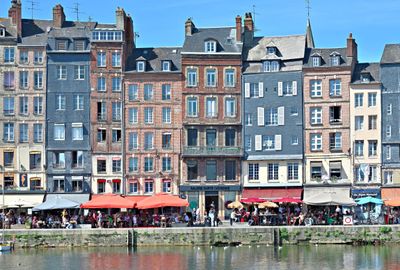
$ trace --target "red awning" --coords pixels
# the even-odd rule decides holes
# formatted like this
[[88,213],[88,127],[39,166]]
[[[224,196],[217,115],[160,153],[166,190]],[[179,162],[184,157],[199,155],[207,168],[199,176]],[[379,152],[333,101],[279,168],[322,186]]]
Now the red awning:
[[302,191],[304,189],[298,188],[244,188],[242,195],[242,198],[261,198],[269,201],[273,201],[278,199],[285,198],[301,199]]
[[261,203],[265,202],[267,200],[260,198],[251,197],[247,198],[243,198],[239,201],[246,204]]
[[113,179],[112,182],[115,183],[120,183],[121,181],[121,179]]
[[189,205],[188,201],[180,198],[177,196],[172,195],[164,193],[161,193],[154,195],[142,200],[137,203],[137,208],[140,209],[150,209],[154,208],[171,207],[184,207]]
[[134,208],[137,204],[131,200],[128,199],[117,194],[104,194],[102,195],[98,195],[94,196],[93,195],[91,200],[85,203],[81,204],[80,208],[93,209],[101,209],[122,208]]
[[133,195],[131,196],[126,196],[125,198],[134,202],[137,204],[140,201],[149,197],[149,196]]
[[104,183],[107,181],[104,179],[98,179],[97,182],[100,183]]

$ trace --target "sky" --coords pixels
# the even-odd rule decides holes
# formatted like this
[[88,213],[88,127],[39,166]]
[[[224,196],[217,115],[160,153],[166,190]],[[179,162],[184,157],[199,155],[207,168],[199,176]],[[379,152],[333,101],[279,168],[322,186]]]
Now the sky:
[[[102,23],[115,23],[115,11],[118,6],[124,8],[127,14],[132,15],[135,31],[138,35],[136,47],[182,46],[184,38],[184,24],[187,18],[191,17],[197,27],[234,26],[236,14],[244,17],[245,12],[255,12],[255,18],[256,36],[275,36],[297,34],[301,34],[305,32],[307,17],[306,0],[300,0],[137,0],[33,0],[35,4],[33,13],[35,19],[52,19],[52,8],[58,3],[62,4],[68,20],[76,20],[76,14],[73,8],[79,2],[80,21],[87,21],[90,16],[93,21],[98,21]],[[342,47],[346,46],[346,39],[351,31],[358,44],[360,62],[375,62],[380,60],[385,44],[400,43],[399,26],[400,0],[310,0],[310,17],[316,48]],[[24,18],[32,18],[31,0],[22,0],[22,12]],[[0,0],[0,17],[6,17],[11,0]]]

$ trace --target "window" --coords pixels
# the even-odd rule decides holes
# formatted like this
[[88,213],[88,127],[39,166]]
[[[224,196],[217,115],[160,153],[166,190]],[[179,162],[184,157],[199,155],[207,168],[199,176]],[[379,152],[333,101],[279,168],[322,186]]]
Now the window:
[[341,115],[341,106],[334,106],[329,108],[330,114],[330,122],[331,124],[340,123],[342,122]]
[[167,123],[167,124],[171,123],[171,108],[167,107],[163,107],[162,110],[162,121],[163,123]]
[[163,133],[162,136],[162,148],[165,150],[171,149],[171,134],[169,133]]
[[28,71],[20,71],[19,74],[19,85],[21,89],[27,89],[28,87],[28,81],[29,75]]
[[42,124],[33,124],[34,135],[33,139],[34,143],[44,142],[43,141],[43,131]]
[[136,157],[131,157],[129,158],[129,162],[128,166],[129,172],[137,172],[138,170],[138,158]]
[[14,166],[14,152],[10,151],[4,151],[3,157],[4,159],[4,167],[11,168]]
[[392,113],[392,104],[388,104],[387,107],[387,115],[391,115]]
[[368,143],[368,156],[376,156],[377,154],[377,141],[375,140],[369,140]]
[[187,163],[187,176],[188,180],[197,180],[198,176],[198,162],[195,160],[188,160]]
[[83,110],[84,108],[84,96],[82,95],[74,95],[73,98],[73,109],[76,110]]
[[299,143],[299,138],[296,136],[292,136],[291,139],[291,145],[298,145]]
[[236,115],[236,102],[235,98],[226,98],[225,101],[225,116],[228,117],[235,117]]
[[97,67],[106,67],[106,52],[97,52]]
[[267,110],[266,123],[266,125],[273,126],[278,125],[278,109],[276,108],[269,108],[271,109]]
[[145,61],[137,61],[136,66],[137,72],[144,72],[145,70]]
[[100,194],[105,192],[105,187],[106,183],[105,181],[107,180],[103,179],[99,179],[97,185],[97,193]]
[[63,152],[54,152],[53,155],[53,168],[56,169],[61,169],[65,168],[65,153]]
[[83,140],[83,124],[81,123],[72,123],[72,140]]
[[57,78],[59,80],[66,80],[67,76],[67,67],[64,65],[58,65],[56,66]]
[[269,163],[268,166],[268,181],[280,180],[279,179],[279,164],[277,163]]
[[40,170],[41,168],[41,154],[40,152],[38,153],[30,153],[30,160],[29,165],[30,170]]
[[83,65],[76,65],[78,66],[74,66],[74,79],[77,80],[84,80],[85,78],[85,66]]
[[267,51],[266,49],[267,54],[276,54],[277,49],[275,48],[277,47],[267,47]]
[[39,64],[43,63],[43,52],[41,51],[34,51],[34,62],[35,64]]
[[356,109],[358,107],[362,107],[363,105],[363,93],[356,93],[354,96],[355,101],[355,105]]
[[72,168],[78,169],[84,168],[84,152],[82,151],[72,151]]
[[287,165],[288,175],[288,177],[287,175],[289,181],[295,181],[299,180],[299,164],[297,163],[288,163]]
[[153,193],[153,188],[154,182],[152,181],[145,181],[145,191],[143,192],[148,193]]
[[144,100],[152,100],[153,98],[153,85],[151,84],[145,84],[144,87]]
[[187,132],[187,137],[188,135],[187,140],[188,140],[187,143],[188,146],[197,146],[198,130],[196,129],[188,129]]
[[217,180],[217,164],[216,160],[207,160],[206,163],[206,180],[209,181],[213,181]]
[[322,81],[320,80],[310,80],[310,87],[311,97],[322,97]]
[[65,95],[57,94],[56,95],[56,110],[65,110],[66,108],[66,99]]
[[172,168],[172,164],[171,157],[163,157],[162,160],[162,171],[165,172],[169,172],[173,169],[170,168]]
[[320,107],[313,107],[315,108],[310,108],[311,120],[311,124],[314,125],[318,125],[322,124],[322,108]]
[[312,180],[317,180],[322,178],[322,163],[320,162],[311,162],[311,176]]
[[97,91],[102,92],[106,91],[106,78],[101,76],[102,77],[98,77],[97,80]]
[[102,173],[106,173],[106,160],[104,159],[97,159],[97,173],[102,174]]
[[389,138],[391,137],[392,131],[391,133],[392,128],[391,130],[391,125],[387,125],[386,127],[385,134],[386,132],[386,137]]
[[368,93],[368,107],[372,107],[376,106],[376,104],[377,94],[375,93]]
[[275,136],[263,136],[263,150],[275,150]]
[[115,121],[121,121],[122,111],[122,106],[121,102],[112,102],[112,120]]
[[264,72],[274,72],[279,71],[280,67],[280,65],[278,61],[265,61],[264,60],[263,65]]
[[112,55],[112,66],[115,67],[120,67],[121,65],[121,53],[119,52],[113,52]]
[[105,121],[107,117],[106,110],[106,102],[97,102],[97,119],[100,121]]
[[245,125],[248,126],[252,126],[253,124],[253,117],[251,113],[246,113],[245,116]]
[[234,160],[226,160],[225,163],[225,180],[230,181],[236,180],[236,161]]
[[162,188],[163,192],[169,193],[170,191],[171,193],[171,181],[169,180],[163,180],[162,184]]
[[321,151],[322,149],[322,134],[318,133],[313,133],[315,134],[311,134],[311,151]]
[[217,115],[217,99],[214,97],[207,97],[206,100],[206,117],[216,117]]
[[205,52],[216,52],[216,41],[206,41],[205,44]]
[[368,181],[371,182],[375,182],[377,181],[377,177],[378,171],[376,166],[369,165],[371,166],[369,166]]
[[364,124],[364,117],[362,116],[355,116],[355,130],[363,130]]
[[119,159],[113,158],[112,163],[112,172],[121,172],[121,159]]
[[67,41],[65,40],[57,40],[56,43],[56,50],[67,50]]
[[83,177],[81,176],[72,176],[71,182],[72,188],[72,192],[82,192],[83,188]]
[[236,130],[234,129],[226,129],[225,132],[225,146],[234,146],[236,145],[235,141],[236,137]]
[[139,185],[137,181],[133,182],[130,182],[129,185],[129,193],[138,193],[139,191]]
[[355,171],[356,181],[361,182],[363,182],[365,179],[365,170],[364,166],[360,165],[362,166],[357,166],[355,167]]
[[19,113],[22,115],[28,115],[28,98],[27,96],[23,96],[19,98]]
[[170,65],[170,61],[162,61],[162,71],[171,71]]
[[147,172],[152,172],[153,170],[153,158],[151,157],[145,157],[144,160],[144,171]]
[[129,101],[133,101],[138,100],[138,85],[136,84],[129,84],[128,89],[128,97]]
[[120,179],[113,179],[112,185],[113,193],[120,193],[121,191],[121,183]]
[[355,156],[362,157],[364,154],[364,141],[362,140],[356,140],[355,143]]
[[333,151],[337,151],[341,150],[342,146],[342,134],[339,132],[335,132],[337,133],[331,133],[329,134],[330,146],[330,150]]
[[248,166],[248,176],[249,180],[259,180],[259,164],[257,163],[249,163]]
[[54,178],[53,185],[54,185],[53,188],[53,192],[64,192],[65,190],[65,181],[63,177],[59,178]]
[[331,66],[339,66],[340,64],[340,55],[337,55],[335,54],[331,56],[330,60],[331,62]]
[[217,144],[217,131],[214,129],[207,129],[206,132],[206,146],[208,146],[210,148],[215,147]]
[[315,67],[319,67],[321,64],[321,60],[320,56],[313,56],[312,59],[312,66]]
[[100,40],[105,41],[103,40],[114,41],[121,41],[123,40],[121,31],[95,31],[93,32],[92,33],[92,39],[95,40]]
[[250,97],[258,97],[256,98],[260,97],[259,91],[261,91],[264,89],[259,89],[259,83],[250,83]]
[[391,171],[385,171],[384,174],[384,184],[392,184],[393,182],[393,172]]
[[153,122],[153,108],[151,107],[145,107],[144,110],[144,120],[145,124],[152,124]]
[[4,123],[3,126],[3,141],[6,142],[14,142],[15,135],[14,128],[14,123]]
[[129,108],[128,111],[128,116],[129,124],[137,124],[138,122],[138,108]]
[[212,69],[208,68],[210,69],[206,69],[206,86],[209,87],[216,87],[216,69]]
[[122,139],[122,134],[120,129],[112,129],[112,143],[120,143]]
[[20,50],[20,58],[19,60],[21,64],[26,64],[28,61],[28,51],[24,51]]
[[121,90],[121,78],[119,77],[112,77],[112,91],[115,92],[120,92]]
[[331,79],[333,80],[329,80],[330,89],[330,93],[329,91],[331,97],[337,97],[341,96],[341,80],[339,79]]
[[154,148],[154,134],[151,132],[145,132],[144,135],[144,150],[150,150]]
[[3,100],[3,114],[6,115],[14,115],[15,113],[14,109],[15,105],[14,104],[14,97],[4,97]]
[[342,168],[341,161],[330,161],[329,164],[329,170],[330,178],[331,180],[335,180],[342,179],[342,174],[341,176]]
[[375,115],[371,115],[373,116],[368,116],[368,129],[371,130],[376,130],[377,128],[377,116]]
[[162,84],[162,100],[171,100],[171,85],[169,84]]
[[134,132],[130,132],[132,133],[129,133],[128,142],[129,143],[128,146],[128,150],[132,151],[133,150],[138,149],[138,133]]
[[13,63],[15,60],[15,48],[11,47],[5,47],[4,50],[4,63]]
[[235,85],[235,69],[225,69],[225,87],[234,87]]
[[391,147],[390,145],[386,145],[385,148],[386,148],[385,150],[386,154],[385,157],[386,155],[386,160],[390,160],[391,158]]
[[3,76],[3,84],[5,89],[14,89],[15,87],[15,83],[14,72],[12,71],[6,71],[1,73],[5,74]]
[[187,116],[190,117],[197,117],[198,115],[198,101],[196,97],[189,97],[187,100]]
[[55,124],[54,127],[54,140],[65,140],[65,125],[63,124]]
[[28,142],[28,124],[19,124],[19,139],[20,143],[24,143]]
[[283,82],[282,85],[282,94],[285,96],[289,96],[293,95],[293,82]]
[[188,87],[196,87],[197,85],[197,69],[193,68],[188,68],[187,71],[187,81],[186,83]]

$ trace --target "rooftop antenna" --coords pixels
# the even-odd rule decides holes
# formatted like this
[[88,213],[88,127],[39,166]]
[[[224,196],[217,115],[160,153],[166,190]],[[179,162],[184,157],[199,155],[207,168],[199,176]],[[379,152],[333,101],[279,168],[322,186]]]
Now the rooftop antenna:
[[33,21],[34,18],[34,11],[36,11],[40,10],[35,7],[38,6],[39,3],[33,0],[30,0],[26,2],[30,4],[30,7],[26,8],[31,11],[31,17]]
[[76,21],[80,22],[79,21],[79,14],[83,14],[83,12],[80,12],[79,9],[80,4],[78,3],[74,3],[74,7],[68,9],[72,9],[76,16]]
[[254,26],[254,32],[258,31],[260,30],[256,28],[256,15],[258,15],[260,14],[256,12],[256,5],[253,4],[252,7],[253,9],[252,14]]
[[310,18],[310,13],[311,5],[310,4],[311,0],[305,0],[306,2],[307,15],[308,21]]

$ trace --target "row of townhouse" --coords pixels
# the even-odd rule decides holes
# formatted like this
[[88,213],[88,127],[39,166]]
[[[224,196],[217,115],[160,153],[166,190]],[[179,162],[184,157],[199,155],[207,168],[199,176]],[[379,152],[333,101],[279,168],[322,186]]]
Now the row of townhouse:
[[251,13],[235,17],[235,25],[231,27],[197,28],[190,18],[185,23],[185,39],[183,47],[136,48],[132,18],[121,8],[117,8],[115,24],[67,21],[61,4],[53,7],[53,20],[38,20],[22,19],[20,0],[12,0],[8,18],[0,18],[0,102],[3,106],[0,115],[2,140],[0,146],[0,180],[7,193],[39,198],[45,193],[61,193],[77,200],[87,200],[90,193],[119,193],[133,195],[149,195],[160,192],[185,195],[189,200],[191,207],[201,207],[202,211],[214,203],[221,216],[227,216],[226,204],[241,197],[262,197],[270,199],[282,197],[299,197],[314,194],[316,190],[327,189],[333,192],[351,192],[354,196],[379,195],[381,186],[394,187],[400,182],[400,130],[397,118],[399,111],[400,45],[386,45],[380,63],[358,63],[357,44],[350,33],[344,48],[315,48],[310,21],[307,21],[306,34],[270,37],[254,37],[254,23]]

